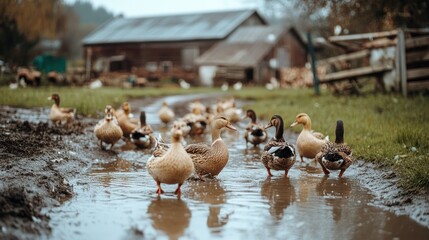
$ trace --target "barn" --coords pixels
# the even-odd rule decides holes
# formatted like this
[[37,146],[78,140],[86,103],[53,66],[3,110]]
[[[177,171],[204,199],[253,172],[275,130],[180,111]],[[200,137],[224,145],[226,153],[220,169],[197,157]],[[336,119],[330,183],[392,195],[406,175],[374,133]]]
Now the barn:
[[248,26],[238,29],[225,40],[220,42],[196,59],[196,63],[199,67],[199,77],[203,85],[220,85],[224,83],[232,84],[239,82],[246,84],[252,83],[261,85],[267,83],[272,77],[279,78],[279,71],[281,68],[294,67],[303,67],[307,61],[306,52],[306,46],[296,29],[292,27],[288,28],[282,25],[277,26]]
[[[298,42],[300,57],[295,59],[306,59],[305,47],[297,34],[288,34],[295,32],[279,28],[269,27],[267,21],[255,10],[248,9],[241,10],[184,14],[135,18],[116,18],[106,23],[84,38],[83,43],[85,58],[86,77],[90,79],[106,73],[132,73],[153,81],[158,81],[166,78],[175,79],[181,78],[197,85],[215,85],[214,77],[222,71],[237,71],[237,66],[242,73],[236,76],[243,76],[245,81],[265,81],[267,76],[271,74],[266,68],[271,59],[272,67],[294,64],[303,66],[305,61],[299,63],[286,59],[294,59],[290,51],[294,51],[298,48],[290,47]],[[231,56],[228,52],[234,44],[246,45],[248,48],[243,48],[241,53],[234,53],[236,60],[228,66],[228,62]],[[239,37],[241,33],[251,35],[253,40],[261,42],[260,38],[267,38],[268,44],[260,43],[252,47],[252,42],[240,43],[246,36]],[[238,55],[242,57],[258,58],[242,64],[236,64],[240,59]],[[250,49],[256,49],[264,44],[263,52],[256,53]],[[278,56],[283,60],[277,62],[272,58]],[[216,50],[223,52],[219,56],[215,55]],[[248,51],[250,55],[243,55],[243,51]],[[284,48],[278,46],[286,43]],[[262,36],[266,33],[270,36]],[[290,36],[295,40],[291,41]]]

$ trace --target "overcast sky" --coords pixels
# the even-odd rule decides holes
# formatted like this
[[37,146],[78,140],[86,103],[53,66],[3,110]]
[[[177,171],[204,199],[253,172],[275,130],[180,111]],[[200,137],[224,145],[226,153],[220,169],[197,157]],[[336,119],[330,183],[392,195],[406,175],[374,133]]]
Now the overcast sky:
[[[257,0],[80,0],[90,2],[96,7],[104,6],[109,12],[113,12],[115,15],[122,14],[127,17],[133,17],[155,15],[160,15],[181,13],[200,12],[223,10],[228,10],[250,8],[257,8],[261,1]],[[77,0],[64,0],[70,4]]]

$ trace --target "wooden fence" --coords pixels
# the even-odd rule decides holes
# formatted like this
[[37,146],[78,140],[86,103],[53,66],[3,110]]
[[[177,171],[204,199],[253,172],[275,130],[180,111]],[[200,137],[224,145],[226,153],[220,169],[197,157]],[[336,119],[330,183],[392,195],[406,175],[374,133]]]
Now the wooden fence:
[[343,49],[348,53],[337,56],[321,60],[319,60],[318,65],[325,69],[325,74],[319,76],[320,83],[328,86],[338,93],[350,92],[359,93],[364,81],[370,79],[367,77],[376,77],[376,88],[382,91],[401,91],[404,96],[413,91],[429,89],[429,29],[399,29],[393,31],[329,37],[329,41],[333,44]]

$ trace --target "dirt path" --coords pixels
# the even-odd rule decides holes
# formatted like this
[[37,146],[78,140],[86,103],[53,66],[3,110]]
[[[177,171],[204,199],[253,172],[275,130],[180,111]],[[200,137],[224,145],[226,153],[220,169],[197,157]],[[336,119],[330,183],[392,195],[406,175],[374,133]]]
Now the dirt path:
[[[58,205],[71,197],[74,193],[69,181],[77,177],[88,169],[93,159],[108,158],[116,155],[115,152],[92,150],[97,149],[92,130],[98,119],[85,118],[81,117],[68,131],[51,125],[47,120],[48,109],[39,108],[31,109],[18,109],[7,107],[0,107],[0,239],[33,239],[38,236],[49,236],[51,230],[49,226],[49,217],[43,213],[43,208],[50,208]],[[376,204],[381,207],[386,208],[398,214],[408,215],[416,221],[429,228],[429,198],[427,193],[414,194],[400,190],[398,186],[398,179],[393,172],[362,161],[357,161],[361,183],[372,191],[377,199]],[[156,99],[146,99],[137,101],[142,105],[150,103]]]

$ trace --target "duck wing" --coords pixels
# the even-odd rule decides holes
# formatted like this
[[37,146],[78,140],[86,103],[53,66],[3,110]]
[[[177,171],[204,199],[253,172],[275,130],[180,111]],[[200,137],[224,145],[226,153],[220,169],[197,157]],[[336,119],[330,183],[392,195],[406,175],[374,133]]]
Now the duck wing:
[[206,144],[201,143],[197,144],[191,144],[185,147],[185,149],[188,154],[190,154],[197,155],[195,154],[203,155],[208,154],[211,150],[211,146],[210,146]]
[[294,156],[295,154],[295,149],[290,145],[286,143],[282,142],[281,142],[277,144],[272,144],[272,146],[267,149],[267,152],[272,155],[281,158],[289,158]]
[[71,108],[59,108],[59,110],[63,113],[74,113],[75,111],[75,109]]

